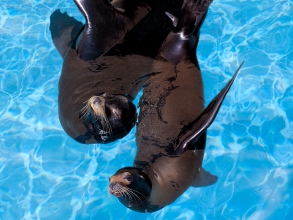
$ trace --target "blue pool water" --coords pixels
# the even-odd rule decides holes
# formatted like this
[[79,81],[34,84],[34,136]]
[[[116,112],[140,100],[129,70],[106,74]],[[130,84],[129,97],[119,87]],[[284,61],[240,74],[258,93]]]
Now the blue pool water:
[[200,41],[197,53],[204,80],[205,90],[205,98],[207,103],[219,92],[243,60],[245,64],[229,93],[215,121],[208,131],[207,147],[203,167],[219,177],[218,182],[210,187],[189,189],[171,205],[153,214],[139,214],[126,209],[116,199],[107,193],[108,178],[119,168],[132,165],[136,150],[134,137],[135,129],[123,139],[112,144],[102,145],[80,145],[65,134],[59,122],[57,105],[58,81],[62,65],[62,59],[53,45],[49,30],[49,16],[57,7],[82,21],[84,20],[71,0],[1,0],[0,9],[0,134],[0,219],[6,220],[35,219],[49,220],[82,219],[133,219],[178,219],[246,219],[251,220],[266,219],[293,219],[293,0],[214,0],[201,31]]

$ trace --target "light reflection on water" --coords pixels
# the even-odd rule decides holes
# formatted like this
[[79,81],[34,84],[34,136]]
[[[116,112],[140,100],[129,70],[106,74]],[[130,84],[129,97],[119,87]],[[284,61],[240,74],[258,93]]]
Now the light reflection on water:
[[138,214],[125,209],[118,201],[107,193],[108,177],[121,167],[131,165],[135,154],[135,128],[127,137],[112,144],[84,146],[74,142],[63,132],[58,119],[57,96],[57,86],[62,64],[62,60],[52,43],[48,27],[50,15],[57,7],[82,21],[83,19],[72,1],[47,1],[5,0],[0,5],[0,78],[1,82],[0,95],[1,132],[0,145],[0,219],[206,219],[291,219],[293,215],[292,187],[293,177],[293,39],[293,2],[288,0],[244,1],[227,0],[223,1],[215,0],[203,25],[197,54],[203,75],[205,90],[205,98],[207,103],[219,92],[243,60],[245,64],[229,93],[214,123],[209,129],[204,167],[220,178],[215,185],[204,188],[191,188],[171,205],[153,214]]

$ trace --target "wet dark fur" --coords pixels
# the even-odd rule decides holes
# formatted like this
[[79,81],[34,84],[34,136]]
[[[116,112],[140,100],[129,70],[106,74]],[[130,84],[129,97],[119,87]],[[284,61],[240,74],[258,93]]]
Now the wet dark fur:
[[[137,24],[123,36],[115,42],[111,48],[105,49],[105,53],[93,60],[85,61],[78,59],[75,53],[78,52],[79,45],[77,41],[82,34],[86,27],[80,22],[57,10],[50,16],[50,29],[53,41],[56,47],[64,59],[63,69],[59,84],[59,113],[60,121],[65,131],[78,142],[87,144],[96,143],[108,143],[123,137],[130,132],[135,123],[135,113],[133,113],[133,106],[131,102],[142,87],[144,81],[148,78],[149,74],[148,70],[164,39],[173,26],[166,16],[161,16],[165,9],[177,15],[182,1],[175,0],[165,1],[161,0],[145,1],[122,0],[116,1],[116,5],[125,9],[127,16],[131,17],[131,13],[136,10],[137,5],[141,5],[146,4],[153,9]],[[129,106],[124,110],[129,112],[124,119],[119,122],[112,119],[112,134],[105,136],[106,131],[102,129],[97,117],[95,113],[89,110],[85,113],[80,111],[86,106],[87,101],[94,95],[99,95],[104,93],[109,93],[115,95],[123,95],[129,99]],[[104,27],[98,27],[100,31],[98,35],[102,40],[105,36],[104,29],[108,30],[110,26]],[[117,64],[117,58],[124,64]],[[139,61],[133,61],[133,56]],[[84,49],[85,52],[91,49]],[[82,90],[77,88],[82,86]],[[104,80],[107,75],[107,81]],[[88,88],[87,92],[84,87]],[[139,66],[144,62],[143,66]]]
[[[212,0],[185,0],[181,8],[181,12],[178,19],[173,15],[168,14],[173,22],[174,27],[167,37],[159,50],[151,70],[151,75],[146,81],[140,103],[140,112],[136,135],[136,141],[138,149],[135,157],[133,170],[129,171],[133,177],[138,171],[147,174],[147,181],[151,181],[151,193],[145,197],[149,199],[141,200],[140,204],[133,205],[128,201],[133,200],[125,195],[118,198],[121,203],[132,210],[140,212],[154,212],[173,202],[191,186],[207,186],[213,184],[217,181],[217,177],[204,170],[202,164],[206,142],[206,131],[215,118],[224,99],[239,71],[241,65],[232,78],[222,90],[204,110],[203,85],[201,75],[195,56],[199,30],[208,8]],[[129,190],[141,192],[133,185],[123,185],[119,179],[113,178],[112,184],[117,184]],[[148,184],[142,184],[144,189],[148,188]],[[115,191],[110,191],[115,196]]]

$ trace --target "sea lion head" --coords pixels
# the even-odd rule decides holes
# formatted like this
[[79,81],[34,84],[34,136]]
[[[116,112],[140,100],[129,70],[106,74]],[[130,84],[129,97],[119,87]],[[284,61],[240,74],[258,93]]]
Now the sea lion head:
[[123,95],[114,95],[106,93],[98,96],[92,96],[87,102],[84,108],[80,111],[79,120],[84,124],[88,131],[94,136],[95,140],[99,143],[107,143],[112,142],[123,137],[129,133],[132,128],[135,124],[137,116],[136,110],[135,106],[129,98]]
[[137,168],[130,167],[126,167],[117,171],[114,175],[110,177],[109,182],[108,190],[112,195],[116,196],[121,203],[128,208],[138,212],[146,212],[148,204],[148,200],[150,196],[152,187],[151,181],[150,181],[148,176]]

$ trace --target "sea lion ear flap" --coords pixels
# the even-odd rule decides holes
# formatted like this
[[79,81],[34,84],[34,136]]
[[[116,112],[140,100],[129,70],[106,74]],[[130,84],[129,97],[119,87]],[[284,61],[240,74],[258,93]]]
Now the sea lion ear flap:
[[225,97],[234,81],[244,62],[244,60],[238,68],[234,75],[227,84],[210,103],[200,115],[191,123],[192,125],[191,129],[191,134],[184,139],[179,145],[174,152],[175,153],[173,154],[178,156],[188,150],[194,150],[194,144],[191,143],[193,143],[198,140],[198,139],[207,129],[212,123],[214,120],[218,112]]
[[201,187],[208,186],[212,185],[216,183],[218,179],[218,177],[214,175],[202,168],[201,169],[201,170],[199,174],[193,182],[191,186],[196,187]]

